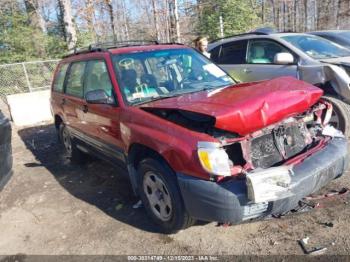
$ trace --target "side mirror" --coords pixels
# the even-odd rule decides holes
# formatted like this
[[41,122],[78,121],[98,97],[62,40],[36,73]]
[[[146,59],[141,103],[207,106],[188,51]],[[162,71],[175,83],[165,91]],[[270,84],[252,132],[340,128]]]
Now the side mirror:
[[292,64],[294,63],[294,58],[292,54],[288,53],[284,52],[286,53],[277,53],[274,58],[274,63],[277,64],[283,65]]
[[87,103],[94,104],[115,104],[114,100],[113,98],[108,96],[104,90],[100,89],[96,90],[95,90],[87,92],[85,96]]

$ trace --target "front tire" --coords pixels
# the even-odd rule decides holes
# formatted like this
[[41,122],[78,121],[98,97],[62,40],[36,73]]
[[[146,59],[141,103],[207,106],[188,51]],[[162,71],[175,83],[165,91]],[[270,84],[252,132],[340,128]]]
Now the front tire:
[[343,132],[346,138],[350,138],[350,105],[347,104],[338,98],[333,96],[328,95],[324,95],[326,96],[323,96],[323,99],[329,102],[333,105],[333,111],[331,119],[329,123],[329,124]]
[[176,179],[175,174],[168,166],[160,161],[148,158],[141,161],[138,167],[138,184],[139,194],[146,210],[146,211],[153,221],[159,225],[164,233],[175,233],[180,230],[191,226],[196,221],[189,216],[185,208]]

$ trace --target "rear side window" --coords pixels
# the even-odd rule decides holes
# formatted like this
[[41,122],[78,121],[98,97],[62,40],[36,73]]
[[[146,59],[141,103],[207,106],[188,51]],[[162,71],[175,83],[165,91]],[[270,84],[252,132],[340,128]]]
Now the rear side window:
[[247,40],[240,40],[242,41],[237,41],[229,43],[223,44],[222,47],[221,54],[219,59],[219,63],[222,64],[246,64],[246,60]]
[[66,73],[68,66],[68,64],[63,64],[62,66],[61,64],[58,70],[58,73],[56,74],[56,78],[55,78],[53,86],[53,90],[59,92],[63,92],[63,87]]
[[211,56],[210,57],[211,60],[217,63],[219,62],[220,53],[221,49],[221,45],[220,45],[216,47],[211,51],[210,52]]
[[70,95],[82,98],[83,96],[83,92],[84,74],[86,63],[87,62],[76,62],[71,65],[68,76],[66,87],[66,93]]
[[105,62],[102,60],[92,60],[94,61],[89,61],[87,67],[87,75],[85,85],[85,89],[84,94],[85,96],[87,92],[96,90],[101,89],[105,91],[108,96],[112,97],[112,85],[107,69]]

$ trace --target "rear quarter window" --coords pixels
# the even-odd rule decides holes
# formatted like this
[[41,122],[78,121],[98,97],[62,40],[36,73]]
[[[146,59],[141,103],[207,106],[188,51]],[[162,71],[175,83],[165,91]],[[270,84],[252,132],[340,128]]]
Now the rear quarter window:
[[57,92],[63,92],[64,82],[68,66],[68,64],[62,64],[61,66],[60,64],[58,71],[54,80],[53,86],[53,90]]

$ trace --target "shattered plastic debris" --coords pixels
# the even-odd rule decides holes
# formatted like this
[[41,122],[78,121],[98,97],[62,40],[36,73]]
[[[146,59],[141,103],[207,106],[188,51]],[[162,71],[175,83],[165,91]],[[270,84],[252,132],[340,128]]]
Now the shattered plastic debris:
[[343,196],[349,193],[349,189],[344,187],[345,188],[343,188],[339,190],[333,190],[325,194],[321,195],[313,195],[303,198],[306,200],[322,200],[322,199],[334,197],[339,196]]
[[121,204],[119,204],[114,208],[118,211],[123,208],[123,204],[119,203]]
[[[310,255],[320,255],[324,253],[327,249],[327,247],[315,247],[309,250],[307,247],[309,239],[311,238],[307,237],[300,240],[298,240],[298,242],[302,249],[305,254]],[[332,244],[333,246],[333,243]]]
[[329,227],[333,227],[334,225],[334,223],[330,222],[327,222],[323,223],[324,226]]
[[218,227],[222,227],[227,228],[233,225],[231,224],[233,223],[226,222],[228,223],[218,222],[216,226]]
[[333,137],[339,137],[343,138],[344,137],[343,133],[332,126],[331,125],[328,125],[323,129],[322,133],[323,135]]
[[278,242],[271,239],[270,239],[269,243],[272,247],[273,246],[280,244]]
[[141,207],[142,205],[142,201],[140,200],[132,206],[134,208],[132,209],[137,209]]

